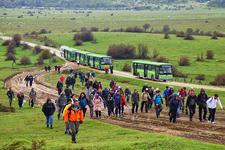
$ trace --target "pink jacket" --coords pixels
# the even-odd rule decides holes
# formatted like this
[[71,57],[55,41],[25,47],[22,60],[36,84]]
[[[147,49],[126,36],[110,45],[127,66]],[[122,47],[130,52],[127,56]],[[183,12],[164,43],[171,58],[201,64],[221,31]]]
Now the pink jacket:
[[99,96],[98,98],[94,97],[93,99],[94,111],[102,111],[102,109],[104,109],[103,99]]

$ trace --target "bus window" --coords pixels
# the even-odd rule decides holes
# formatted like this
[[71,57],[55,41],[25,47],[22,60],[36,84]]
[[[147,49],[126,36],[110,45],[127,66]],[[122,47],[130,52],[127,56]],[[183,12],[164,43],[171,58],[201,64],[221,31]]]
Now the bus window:
[[112,62],[111,58],[107,57],[101,59],[101,64],[104,65],[108,65],[106,64],[111,65],[112,63]]
[[161,66],[160,69],[160,74],[172,74],[172,71],[171,66]]

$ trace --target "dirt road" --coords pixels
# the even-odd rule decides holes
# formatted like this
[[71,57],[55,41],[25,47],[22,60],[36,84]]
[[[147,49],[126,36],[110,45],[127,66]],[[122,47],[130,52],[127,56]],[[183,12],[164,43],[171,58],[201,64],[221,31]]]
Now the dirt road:
[[[208,90],[225,91],[225,87],[210,86],[206,85],[191,84],[187,83],[179,82],[157,82],[157,83],[165,85],[174,86],[189,87],[189,88],[191,87],[196,88],[198,89],[203,88],[207,90]],[[133,79],[135,78],[138,79],[135,77],[130,73],[114,70],[114,75],[118,76],[125,77]],[[57,56],[63,59],[64,59],[61,55],[61,54],[58,49],[46,46],[41,46],[42,50],[43,49],[49,50],[52,54],[53,53]],[[27,44],[31,47],[34,47],[38,44],[36,44],[29,42],[22,41],[22,43],[26,43]],[[0,39],[5,40],[11,39],[11,37],[4,36],[0,36]],[[146,82],[150,82],[151,83],[155,81],[145,80]]]
[[[214,143],[225,144],[225,118],[223,113],[216,114],[217,122],[215,125],[209,124],[206,122],[200,123],[197,118],[197,114],[196,114],[193,122],[189,122],[187,115],[182,115],[178,120],[176,124],[169,123],[168,116],[166,110],[162,113],[159,119],[156,119],[155,115],[154,110],[148,113],[141,113],[134,115],[131,114],[129,106],[125,109],[125,113],[124,117],[120,118],[111,117],[111,118],[106,117],[106,111],[105,109],[104,116],[101,121],[121,126],[121,127],[132,128],[148,132],[167,133],[165,134],[173,135],[195,139],[209,142]],[[35,77],[35,82],[33,86],[37,92],[37,96],[38,104],[41,105],[45,102],[47,97],[49,97],[53,99],[57,99],[57,92],[55,88],[55,85],[51,85],[42,81],[43,78],[47,73],[43,71],[25,71],[11,77],[7,79],[5,83],[6,87],[12,87],[13,90],[17,92],[20,90],[24,91],[27,96],[31,88],[26,88],[24,81],[25,76],[28,74],[33,74]],[[65,66],[61,69],[68,69],[77,67],[73,64],[75,63],[66,62]]]

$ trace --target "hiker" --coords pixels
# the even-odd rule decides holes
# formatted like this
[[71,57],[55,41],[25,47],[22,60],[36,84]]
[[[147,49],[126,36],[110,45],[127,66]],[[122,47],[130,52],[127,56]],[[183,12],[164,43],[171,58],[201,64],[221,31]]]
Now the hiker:
[[69,75],[66,79],[65,83],[67,87],[68,85],[68,88],[71,84],[71,77]]
[[14,97],[14,93],[12,89],[10,88],[12,87],[10,87],[7,92],[6,94],[8,97],[9,102],[9,106],[12,107],[12,102]]
[[84,92],[82,92],[79,97],[78,102],[79,100],[79,104],[83,112],[83,113],[84,118],[87,110],[87,98]]
[[70,99],[72,95],[72,91],[68,86],[68,84],[64,90],[65,96],[66,94],[66,99],[69,100]]
[[47,73],[48,70],[48,67],[46,66],[45,65],[44,69]]
[[150,97],[148,99],[147,105],[148,103],[148,109],[151,109],[152,107],[154,94],[154,88],[153,87],[149,87],[148,90],[148,92]]
[[99,88],[97,80],[95,80],[92,86],[92,88],[98,91],[98,86]]
[[141,101],[142,99],[141,104],[141,112],[143,112],[143,108],[145,107],[145,111],[147,114],[148,110],[148,101],[150,98],[150,96],[148,92],[148,88],[146,88],[142,94]]
[[185,103],[185,99],[187,95],[186,87],[184,87],[180,89],[179,92],[181,103],[180,104],[180,108],[182,111],[182,113],[184,113]]
[[61,80],[60,79],[57,83],[57,84],[56,88],[57,86],[58,95],[60,95],[62,93],[63,89],[63,84]]
[[78,68],[80,64],[80,61],[78,59],[77,62]]
[[195,114],[196,104],[196,103],[198,99],[194,91],[193,89],[192,92],[191,90],[187,99],[186,105],[186,109],[187,107],[189,112],[189,118],[191,122],[194,114]]
[[114,105],[116,117],[120,117],[121,111],[121,99],[120,90],[117,90],[115,94],[113,96]]
[[104,104],[104,108],[106,108],[108,99],[109,98],[109,94],[110,94],[108,89],[106,87],[102,92],[102,96]]
[[149,88],[147,85],[147,83],[145,83],[142,88],[142,94],[145,90],[145,89]]
[[[206,103],[208,99],[208,97],[204,89],[201,89],[201,90],[198,96],[197,104],[199,107],[199,118],[200,122],[202,122],[204,118],[204,121],[206,121],[207,109],[207,103]],[[203,111],[203,116],[202,114]]]
[[84,84],[85,76],[83,72],[82,71],[79,75],[80,81],[82,84],[83,86]]
[[94,80],[96,76],[95,73],[96,72],[91,72],[91,76],[93,80]]
[[62,113],[65,106],[67,102],[67,100],[64,93],[61,93],[56,103],[57,108],[58,112],[57,116],[58,118],[59,121],[60,119],[61,113]]
[[55,72],[57,72],[58,66],[56,65],[54,66]]
[[99,119],[101,118],[101,112],[104,107],[103,101],[101,97],[102,96],[98,96],[100,95],[96,93],[94,96],[93,100],[95,115],[96,113],[96,118]]
[[108,116],[111,116],[111,114],[114,114],[114,102],[113,98],[114,94],[114,91],[111,89],[109,93],[109,96],[106,102],[108,111]]
[[26,87],[28,87],[29,82],[30,78],[29,80],[29,75],[27,75],[24,80],[26,84]]
[[33,89],[35,88],[32,88],[29,94],[29,107],[30,105],[33,109],[34,108],[34,104],[36,100],[37,96],[37,94],[35,90]]
[[137,90],[138,89],[134,89],[134,91],[131,97],[132,105],[132,113],[133,115],[135,111],[137,114],[138,110],[139,102],[140,99],[139,94]]
[[60,64],[57,68],[57,72],[60,73],[61,72],[61,68]]
[[63,109],[63,117],[65,125],[66,131],[65,129],[65,134],[70,134],[70,131],[69,124],[68,120],[64,120],[67,118],[64,117],[66,113],[67,110],[71,107],[72,103],[72,99],[69,99],[66,104],[64,108]]
[[59,79],[62,83],[63,85],[65,78],[62,74]]
[[42,108],[42,111],[44,114],[46,118],[46,127],[49,128],[50,126],[50,129],[53,129],[53,123],[54,113],[56,109],[54,104],[49,97],[46,102],[46,104],[45,102]]
[[90,94],[90,96],[87,100],[87,101],[89,108],[90,112],[90,116],[93,120],[94,114],[94,108],[93,99],[96,92],[93,90]]
[[179,93],[175,94],[174,93],[172,97],[171,95],[171,99],[168,105],[169,106],[169,110],[170,122],[176,123],[177,114],[177,110],[179,107],[179,101],[180,103],[179,98]]
[[129,103],[131,92],[129,88],[128,87],[125,89],[125,93],[126,101]]
[[78,134],[80,124],[84,123],[83,122],[83,113],[79,105],[79,101],[77,99],[75,102],[74,100],[74,104],[72,104],[70,108],[66,110],[64,117],[65,122],[68,122],[70,129],[72,139],[72,143],[77,143],[76,139],[76,135]]
[[102,91],[102,86],[101,82],[98,82],[97,87],[98,85],[97,90],[99,93]]
[[121,89],[120,88],[121,98],[121,113],[122,117],[124,114],[124,107],[127,106],[126,103],[126,101],[123,90]]
[[75,75],[73,75],[70,80],[70,83],[72,87],[72,89],[73,91],[76,83],[76,78],[73,76]]
[[52,71],[51,70],[51,66],[49,64],[47,68],[48,72]]
[[34,79],[34,78],[31,74],[29,77],[29,83],[30,87],[32,87]]
[[207,104],[209,112],[208,122],[214,124],[215,124],[215,117],[217,103],[219,105],[222,110],[223,108],[223,106],[222,105],[218,94],[215,94],[215,95],[211,97],[207,100]]
[[156,93],[153,99],[154,99],[154,103],[156,114],[156,116],[158,119],[162,110],[162,106],[163,102],[162,96],[160,94],[160,90],[158,89],[156,89]]
[[18,103],[20,110],[22,108],[24,103],[24,97],[25,99],[24,94],[22,91],[20,91],[17,93]]
[[107,66],[104,67],[105,74],[108,74],[109,70],[109,67]]
[[167,103],[168,99],[167,101],[169,94],[169,87],[167,85],[163,92],[163,98],[165,99],[166,105],[167,107],[168,105]]
[[173,87],[169,87],[168,93],[168,97],[166,102],[166,106],[169,107],[169,104],[172,99],[174,96],[174,91]]
[[91,89],[91,83],[89,79],[88,79],[85,84],[86,92],[86,96],[89,97],[90,97]]
[[110,65],[110,73],[113,74],[113,65]]

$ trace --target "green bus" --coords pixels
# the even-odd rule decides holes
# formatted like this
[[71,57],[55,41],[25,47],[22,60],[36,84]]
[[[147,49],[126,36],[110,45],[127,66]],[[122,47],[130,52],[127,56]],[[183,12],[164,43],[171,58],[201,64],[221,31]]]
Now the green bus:
[[71,61],[75,61],[75,55],[76,53],[74,52],[78,51],[76,49],[65,46],[61,46],[60,51],[62,56],[67,60]]
[[137,60],[132,62],[133,66],[132,65],[133,70],[133,74],[134,76],[138,76],[140,78],[144,78],[153,80],[157,80],[162,81],[171,80],[173,79],[172,68],[172,64],[166,63],[155,62],[147,61]]
[[88,55],[87,53],[87,58],[88,66],[92,67],[93,68],[99,69],[100,70],[104,70],[104,69],[107,65],[109,68],[109,65],[112,65],[112,60],[111,56],[102,55],[89,53]]
[[87,54],[90,54],[90,52],[78,50],[77,50],[75,51],[74,52],[74,61],[78,62],[78,60],[80,64],[87,65],[88,63],[87,58]]

